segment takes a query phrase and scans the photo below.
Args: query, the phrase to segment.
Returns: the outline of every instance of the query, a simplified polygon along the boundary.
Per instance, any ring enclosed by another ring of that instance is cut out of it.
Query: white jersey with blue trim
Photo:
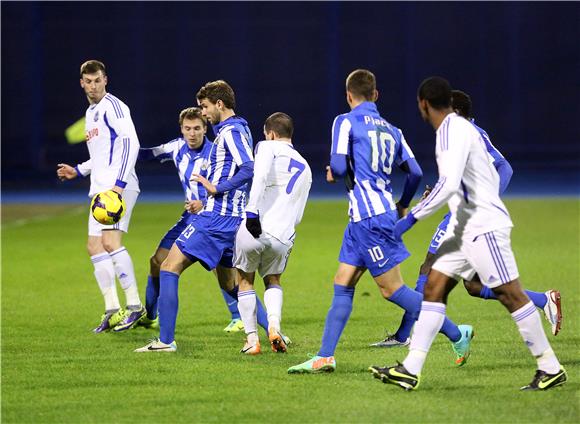
[[[212,143],[206,137],[199,149],[191,149],[183,138],[180,137],[169,142],[146,150],[150,150],[154,158],[162,162],[171,160],[175,164],[184,192],[186,200],[205,200],[207,196],[202,184],[191,179],[192,174],[199,174],[205,177],[205,172],[202,168],[204,163],[208,158]]]
[[[259,215],[262,230],[274,237],[284,244],[291,245],[294,239],[295,227],[301,221],[312,182],[312,172],[307,162],[295,149],[290,142],[275,140],[266,140],[258,143],[256,147],[254,174],[246,210]]]
[[[90,174],[91,182],[89,193],[91,197],[97,193],[111,189],[116,185],[127,190],[139,191],[139,184],[135,169],[135,165],[139,150],[139,142],[128,106],[108,92],[99,103],[90,105],[86,112],[85,121],[85,133],[90,159],[81,164],[77,165],[76,170],[82,177]]]
[[[436,153],[439,175],[438,181],[429,196],[412,209],[413,215],[420,220],[431,215],[447,202],[452,216],[447,230],[457,236],[473,237],[490,231],[514,226],[507,210],[499,195],[499,176],[493,164],[493,159],[487,149],[485,141],[479,131],[470,122],[454,113],[449,113],[436,131]]]
[[[347,155],[350,176],[354,181],[348,192],[349,200],[349,215],[351,220],[355,222],[397,209],[393,200],[390,178],[394,165],[399,165],[413,157],[413,153],[407,144],[401,130],[392,125],[381,117],[374,102],[367,101],[360,104],[350,112],[337,116],[334,121],[332,129],[332,154]]]
[[[216,137],[211,147],[208,160],[204,167],[207,171],[207,178],[215,187],[221,182],[231,179],[243,163],[253,162],[253,140],[247,122],[242,118],[235,115],[212,127]],[[219,193],[213,196],[209,196],[205,206],[203,212],[213,212],[223,216],[235,216],[242,217],[245,209],[246,195],[248,188],[246,183],[242,187],[223,193]]]

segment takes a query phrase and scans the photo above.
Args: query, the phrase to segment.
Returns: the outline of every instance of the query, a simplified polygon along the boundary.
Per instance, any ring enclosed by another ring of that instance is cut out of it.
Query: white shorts
[[[127,234],[132,212],[140,192],[132,190],[128,191],[123,191],[122,196],[125,202],[127,209],[125,213],[119,222],[112,225],[104,225],[96,221],[89,208],[88,231],[88,235],[100,237],[103,230],[121,230]]]
[[[240,226],[236,235],[234,263],[234,267],[248,273],[258,271],[260,276],[264,277],[270,275],[282,274],[285,269],[288,259],[292,249],[292,245],[287,245],[281,242],[267,233],[262,233],[257,240],[247,230],[244,220]]]
[[[519,273],[513,252],[512,253],[510,238],[511,228],[505,228],[482,234],[474,238],[465,237],[459,240],[452,236],[444,238],[436,254],[436,258],[432,268],[448,276],[457,280],[463,279],[467,281],[473,279],[474,275],[478,274],[483,284],[490,288],[494,288],[514,280],[519,277]]]

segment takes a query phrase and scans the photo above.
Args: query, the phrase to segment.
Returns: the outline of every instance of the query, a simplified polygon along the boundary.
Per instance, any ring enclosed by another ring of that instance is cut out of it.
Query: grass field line
[[[68,209],[63,212],[62,210],[56,211],[52,213],[43,213],[25,218],[16,219],[7,223],[2,222],[2,229],[9,229],[21,227],[31,223],[36,223],[46,221],[58,216],[73,216],[78,215],[82,213],[86,213],[86,206],[77,206]]]

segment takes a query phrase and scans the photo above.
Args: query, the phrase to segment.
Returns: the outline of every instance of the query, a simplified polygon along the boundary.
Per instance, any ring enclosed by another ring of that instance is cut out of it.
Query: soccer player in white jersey
[[[346,81],[346,99],[351,111],[336,117],[333,125],[331,162],[327,170],[327,182],[334,182],[336,177],[345,176],[349,198],[349,222],[345,230],[339,257],[339,265],[334,282],[334,296],[326,320],[321,346],[316,356],[288,369],[288,373],[307,373],[330,372],[336,368],[334,352],[352,311],[355,286],[368,268],[384,298],[411,313],[418,313],[420,309],[421,295],[404,284],[399,265],[410,255],[402,241],[394,239],[393,230],[398,213],[404,214],[419,184],[422,172],[400,129],[393,126],[380,115],[375,102],[378,97],[375,75],[368,70],[358,69],[350,73]],[[394,203],[390,184],[391,174],[396,165],[407,174],[403,193],[397,205]]]
[[[508,185],[513,173],[511,165],[492,143],[487,133],[482,129],[475,125],[472,110],[472,104],[470,96],[459,90],[452,90],[452,108],[459,115],[470,121],[480,133],[485,143],[486,149],[499,176],[500,196],[504,192]],[[560,331],[562,318],[561,303],[561,296],[559,290],[549,290],[544,293],[526,290],[525,292],[536,307],[542,309],[546,318],[550,324],[554,335]],[[420,268],[420,273],[416,285],[415,290],[422,293],[437,250],[445,234],[450,218],[449,212],[438,226],[431,240],[424,262]],[[388,335],[385,339],[371,345],[375,347],[392,347],[408,345],[408,340],[414,321],[405,314],[397,331],[393,335]],[[477,273],[471,281],[464,280],[463,283],[468,293],[472,296],[484,299],[498,299],[489,287],[482,284]],[[453,348],[457,355],[456,364],[463,365],[466,359],[464,350],[452,343]],[[429,189],[424,196],[430,194]]]
[[[174,242],[191,221],[195,219],[202,210],[206,199],[206,193],[201,183],[192,180],[192,174],[205,174],[202,168],[209,156],[211,150],[212,142],[206,137],[207,123],[199,107],[190,107],[181,111],[179,115],[179,125],[182,136],[167,143],[151,148],[141,148],[139,154],[139,160],[157,160],[161,162],[172,161],[177,169],[179,177],[185,196],[185,210],[178,221],[164,236],[150,259],[150,272],[147,282],[145,306],[148,314],[138,324],[150,328],[158,328],[157,306],[159,294],[159,278],[160,268]],[[219,266],[214,271],[218,279],[225,302],[231,314],[231,321],[224,331],[229,332],[235,332],[243,330],[243,326],[237,306],[235,275],[235,269]],[[267,318],[262,306],[258,299],[258,314],[260,323],[267,329]]]
[[[100,192],[111,189],[124,198],[127,208],[126,213],[118,223],[111,225],[103,225],[97,222],[89,211],[87,249],[94,267],[94,274],[105,300],[105,311],[100,323],[93,331],[99,333],[109,330],[121,331],[133,328],[145,314],[145,310],[140,301],[132,260],[128,252],[122,243],[122,235],[128,231],[132,211],[139,193],[139,183],[134,169],[139,149],[139,141],[127,106],[116,97],[106,91],[107,77],[104,64],[94,59],[82,64],[80,71],[80,82],[89,102],[89,107],[86,112],[85,132],[90,159],[74,167],[63,163],[58,164],[57,175],[62,181],[90,175],[90,183],[89,198]],[[117,294],[114,276],[118,278],[126,296],[126,311],[121,308]]]
[[[449,206],[451,217],[446,234],[439,247],[426,284],[421,311],[412,336],[409,353],[402,364],[389,367],[371,367],[371,371],[384,382],[398,385],[406,390],[417,389],[421,372],[428,352],[445,316],[447,296],[459,279],[470,280],[477,273],[482,283],[491,289],[510,313],[516,324],[524,341],[537,361],[537,370],[531,383],[522,387],[522,390],[545,390],[564,384],[568,378],[566,372],[557,359],[546,337],[537,310],[521,287],[517,266],[510,244],[510,233],[513,225],[507,209],[499,197],[499,176],[489,158],[483,138],[473,124],[453,111],[451,89],[447,81],[439,77],[431,77],[422,82],[418,91],[418,104],[421,115],[436,131],[436,155],[439,172],[439,179],[432,192],[405,217],[399,220],[395,227],[395,233],[398,238],[417,222],[429,216],[445,205]]]
[[[235,246],[235,266],[238,270],[239,280],[238,305],[248,339],[240,352],[254,356],[262,351],[257,331],[256,294],[254,288],[255,271],[259,271],[265,285],[264,301],[268,315],[268,335],[272,350],[276,352],[286,352],[287,346],[281,331],[283,295],[281,284],[281,275],[285,269],[295,238],[295,226],[301,221],[312,182],[312,174],[308,163],[295,149],[292,142],[293,124],[291,117],[279,111],[268,117],[264,125],[265,140],[256,145],[254,176],[246,209],[246,222],[238,229]]]
[[[244,210],[247,186],[253,175],[252,137],[247,122],[235,114],[235,95],[233,89],[223,79],[205,84],[197,93],[197,99],[203,115],[212,125],[216,137],[211,146],[209,157],[202,168],[206,173],[207,178],[199,174],[191,174],[195,181],[199,181],[204,187],[208,195],[207,201],[198,217],[185,228],[172,246],[167,257],[162,263],[160,272],[159,315],[160,336],[135,352],[175,352],[177,348],[175,341],[175,329],[178,307],[178,282],[181,273],[195,262],[199,262],[206,270],[214,270],[218,265],[233,268],[233,247],[236,233],[241,222]]]

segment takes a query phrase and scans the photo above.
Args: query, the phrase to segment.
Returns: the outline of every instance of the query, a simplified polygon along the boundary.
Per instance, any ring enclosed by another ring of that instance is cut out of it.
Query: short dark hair
[[[220,99],[228,109],[235,109],[235,96],[234,92],[232,88],[228,83],[223,80],[215,80],[217,81],[208,82],[198,91],[196,96],[198,100],[209,99],[214,105]]]
[[[291,138],[293,134],[294,127],[292,118],[288,115],[282,112],[276,112],[269,116],[266,120],[264,126],[265,132],[273,131],[279,136],[285,138]]]
[[[451,87],[448,81],[442,77],[434,76],[426,79],[419,86],[417,95],[420,100],[427,100],[434,109],[443,109],[451,106],[452,95],[451,92]]]
[[[375,76],[371,71],[364,69],[356,69],[349,74],[346,81],[346,89],[357,98],[363,98],[366,100],[373,100],[376,89],[376,80]]]
[[[106,75],[106,69],[104,63],[101,62],[97,60],[88,60],[81,65],[80,70],[80,77],[82,78],[84,74],[93,74],[99,72],[97,71],[102,71],[103,75]]]
[[[202,116],[202,112],[201,108],[195,107],[191,107],[184,109],[180,112],[179,119],[179,125],[181,126],[183,123],[184,119],[188,119],[191,120],[196,119],[200,119],[205,127],[207,127],[207,122],[203,115]]]
[[[464,118],[469,119],[473,116],[472,108],[472,104],[471,97],[466,93],[462,91],[458,90],[452,90],[452,106],[455,111]]]

